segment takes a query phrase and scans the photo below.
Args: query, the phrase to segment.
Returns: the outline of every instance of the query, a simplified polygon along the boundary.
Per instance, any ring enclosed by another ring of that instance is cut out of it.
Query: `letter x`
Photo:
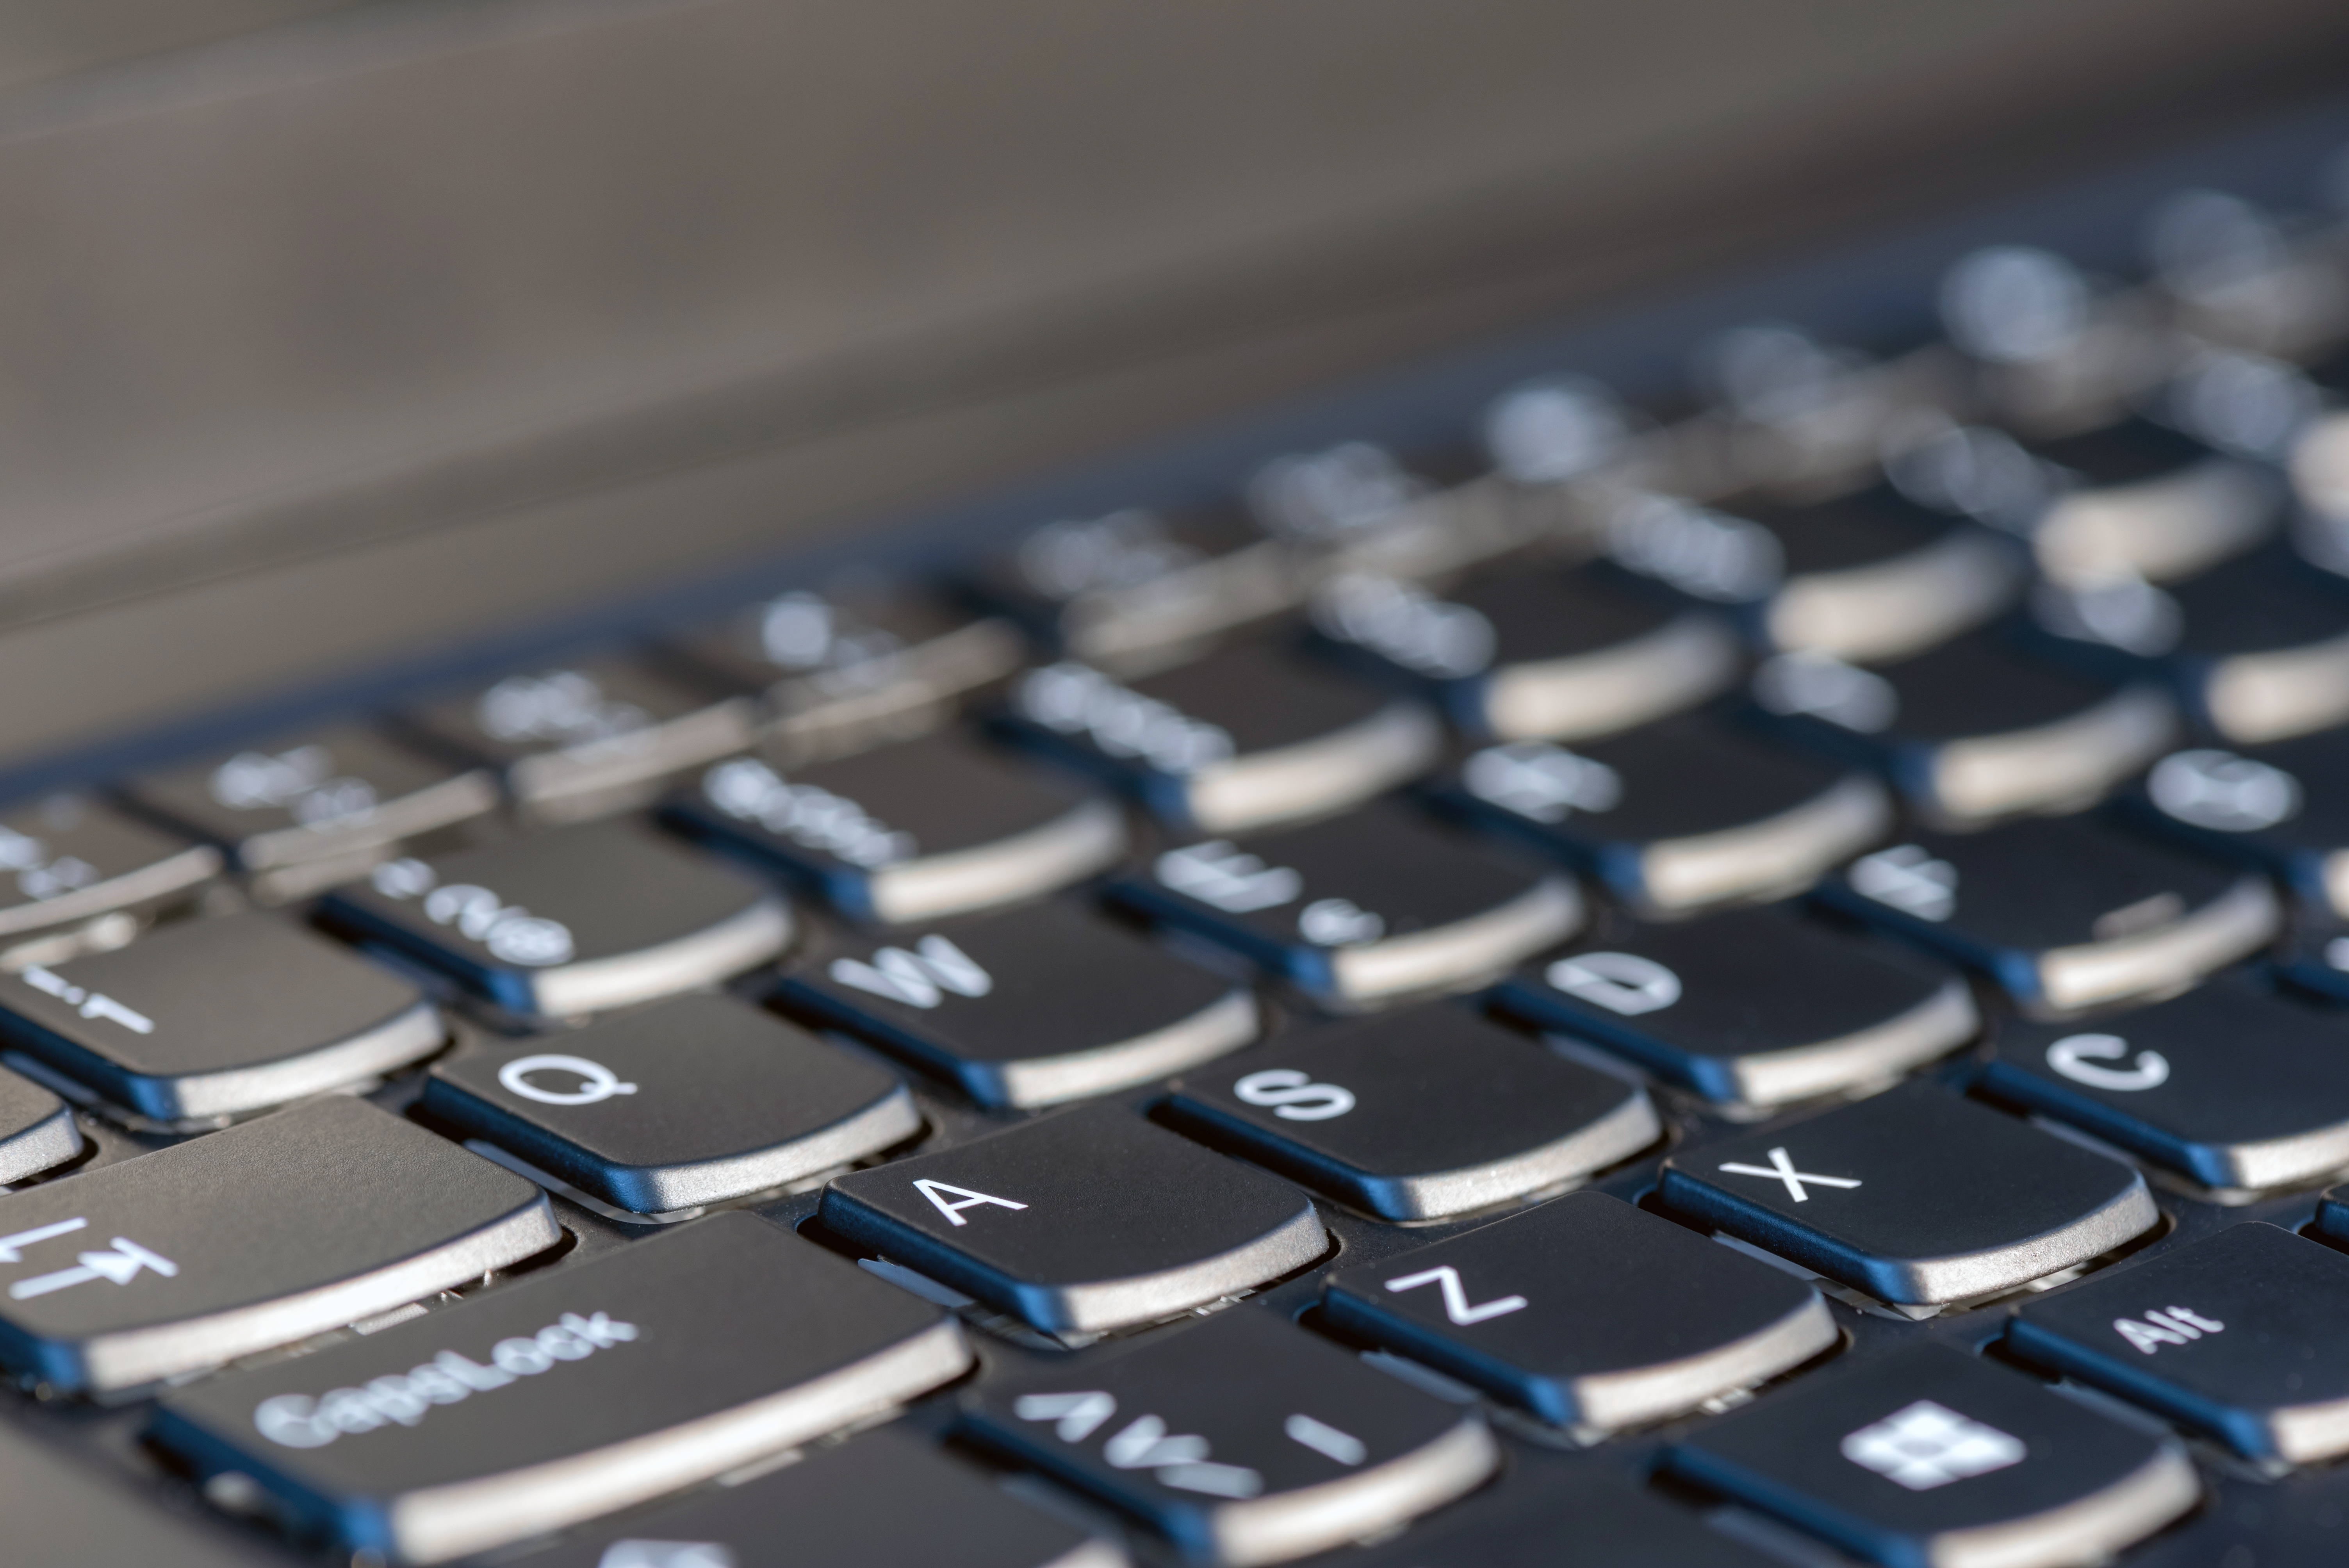
[[[1723,1172],[1775,1179],[1783,1181],[1795,1202],[1807,1202],[1808,1194],[1804,1186],[1806,1182],[1838,1189],[1855,1189],[1863,1185],[1859,1180],[1821,1175],[1796,1171],[1785,1147],[1777,1147],[1767,1151],[1771,1164],[1767,1167],[1734,1162],[1722,1164],[1717,1168]]]

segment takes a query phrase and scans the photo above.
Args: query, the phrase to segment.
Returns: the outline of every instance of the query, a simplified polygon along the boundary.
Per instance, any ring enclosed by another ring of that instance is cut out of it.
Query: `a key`
[[[922,1118],[904,1086],[886,1071],[744,1002],[722,995],[688,995],[553,1037],[474,1047],[435,1066],[421,1099],[425,1112],[462,1131],[487,1140],[617,1209],[647,1213],[672,1212],[759,1192],[866,1158],[918,1133]]]
[[[1028,672],[1012,686],[1012,733],[1055,757],[1118,783],[1174,829],[1210,835],[1243,831],[1344,810],[1417,776],[1434,764],[1442,745],[1442,728],[1429,708],[1270,645],[1257,644],[1227,649],[1180,668],[1123,685],[1085,665],[1065,662]]]
[[[773,959],[789,941],[793,926],[785,902],[739,870],[633,821],[579,825],[422,859],[404,858],[378,866],[367,882],[340,890],[326,901],[322,917],[345,933],[414,957],[513,1013],[568,1016],[657,998],[714,982]]]
[[[2244,1223],[2035,1301],[2011,1319],[2002,1343],[2012,1355],[2105,1389],[2215,1437],[2247,1458],[2306,1464],[2349,1451],[2349,1337],[2336,1305],[2349,1287],[2349,1257],[2271,1224]]]
[[[1785,1373],[1830,1348],[1839,1333],[1824,1299],[1811,1286],[1610,1196],[1586,1191],[1567,1196],[1433,1244],[1335,1273],[1325,1286],[1323,1313],[1343,1333],[1385,1346],[1522,1407],[1555,1426],[1612,1429],[1662,1419]]]
[[[756,758],[732,758],[706,769],[672,819],[685,830],[738,849],[813,887],[836,908],[855,920],[903,925],[1034,899],[1102,871],[1123,852],[1127,837],[1123,811],[1110,799],[1080,797],[1053,779],[950,733],[941,733],[785,773]]]
[[[1360,1568],[1555,1568],[1562,1541],[1570,1541],[1576,1568],[1780,1568],[1782,1561],[1706,1528],[1692,1511],[1677,1507],[1599,1467],[1583,1466],[1541,1477],[1538,1484],[1520,1491],[1514,1484],[1488,1501],[1480,1500],[1440,1515],[1393,1541],[1357,1553],[1346,1560]]]
[[[2057,1016],[2100,1006],[2172,994],[2267,944],[2282,923],[2280,901],[2267,879],[2148,840],[2137,840],[2096,820],[2076,819],[2022,820],[1973,835],[1925,835],[1868,854],[1821,885],[1818,896],[1852,915],[1991,975],[2026,1015]]]
[[[2222,857],[2262,867],[2282,880],[2302,903],[2337,920],[2349,920],[2349,730],[2337,729],[2255,748],[2190,748],[2165,755],[2116,806],[2135,823],[2187,840]]]
[[[72,1160],[79,1154],[84,1143],[69,1106],[47,1089],[16,1074],[0,1069],[0,1185],[19,1181]]]
[[[1314,1262],[1328,1246],[1323,1227],[1309,1199],[1288,1183],[1204,1149],[1113,1105],[1073,1109],[961,1145],[833,1180],[823,1194],[818,1216],[824,1227],[1050,1333],[1085,1334],[1161,1319],[1254,1287]]]
[[[817,1449],[779,1471],[732,1486],[709,1490],[654,1512],[586,1529],[550,1550],[515,1559],[532,1568],[752,1568],[761,1563],[788,1563],[795,1568],[906,1568],[951,1563],[957,1568],[1129,1568],[1124,1552],[1013,1497],[927,1443],[885,1429],[839,1446]]]
[[[2055,487],[2030,531],[2041,571],[2060,583],[2137,578],[2157,583],[2187,578],[2255,543],[2281,521],[2282,487],[2271,476],[2246,461],[2220,456],[2189,437],[2140,418],[2035,446],[2032,454],[2057,470]]]
[[[966,1408],[966,1431],[1139,1518],[1192,1559],[1237,1568],[1292,1560],[1393,1527],[1474,1490],[1498,1466],[1500,1448],[1478,1417],[1403,1385],[1270,1313],[1241,1307],[1179,1333],[1146,1339],[1120,1353],[987,1382]]]
[[[1162,852],[1145,875],[1117,884],[1112,894],[1146,916],[1231,948],[1330,1005],[1359,1006],[1418,994],[1468,989],[1573,934],[1584,916],[1581,899],[1570,877],[1513,864],[1497,851],[1448,833],[1397,805],[1371,807],[1336,820],[1254,837],[1240,844],[1216,839]]]
[[[1659,1197],[1670,1209],[1897,1306],[1933,1308],[1998,1294],[2094,1259],[2152,1228],[2160,1216],[2138,1171],[1929,1084],[1913,1082],[1789,1126],[1744,1136],[1671,1157],[1663,1166]]]
[[[1689,715],[1572,750],[1547,742],[1521,742],[1483,749],[1469,756],[1444,797],[1480,820],[1545,848],[1599,879],[1629,908],[1649,915],[1679,915],[1729,903],[1759,901],[1800,892],[1834,867],[1879,841],[1893,824],[1890,796],[1874,776],[1754,738],[1717,718]]]
[[[1972,634],[1898,663],[1869,670],[1806,651],[1783,655],[1761,665],[1751,686],[1755,704],[1780,732],[1824,753],[1879,769],[1899,789],[1918,816],[1930,824],[1967,829],[2018,814],[2068,811],[2089,805],[2146,765],[2177,733],[2178,717],[2171,700],[2153,680],[2111,677],[2028,656],[2002,628]]]
[[[27,936],[115,914],[132,915],[185,895],[219,875],[224,862],[217,848],[190,843],[87,797],[59,793],[20,804],[0,814],[0,942],[16,943]]]
[[[844,1029],[953,1083],[982,1105],[1033,1108],[1154,1080],[1235,1050],[1257,1037],[1260,1008],[1249,988],[1184,961],[1087,907],[1057,900],[935,930],[887,938],[843,938],[782,980],[777,1004],[812,1022]]]
[[[484,1552],[650,1501],[851,1425],[960,1375],[972,1359],[957,1325],[936,1310],[747,1212],[730,1212],[560,1267],[311,1355],[212,1381],[169,1398],[156,1413],[150,1436],[204,1479],[233,1472],[251,1478],[300,1529],[381,1559],[425,1564]]]
[[[126,790],[140,805],[226,849],[239,867],[294,893],[305,886],[294,869],[326,862],[336,869],[379,854],[383,847],[482,815],[499,803],[495,779],[484,769],[454,768],[362,725],[346,723],[207,758],[131,779]]]
[[[606,814],[651,799],[665,779],[745,747],[752,737],[754,708],[746,697],[714,697],[698,686],[636,659],[615,655],[510,676],[480,689],[423,703],[402,716],[410,727],[444,749],[499,769],[507,791],[524,813],[543,821],[568,821]]]
[[[127,1565],[170,1564],[173,1568],[254,1568],[254,1548],[212,1520],[178,1514],[73,1459],[33,1431],[0,1424],[0,1517],[6,1520],[7,1550],[21,1562],[47,1568],[123,1568]]]
[[[1885,1568],[1995,1563],[2002,1568],[2054,1568],[2099,1561],[2158,1531],[2198,1504],[2202,1490],[2192,1465],[2175,1439],[2150,1435],[2044,1389],[2031,1379],[1950,1348],[1928,1344],[1837,1376],[1802,1383],[1706,1425],[1672,1446],[1667,1463],[1675,1475],[1824,1538],[1847,1553]]]
[[[1732,912],[1699,921],[1609,931],[1567,955],[1521,972],[1495,992],[1494,1005],[1515,1016],[1630,1060],[1658,1078],[1726,1107],[1753,1111],[1884,1081],[1953,1050],[1976,1036],[1981,1019],[1965,980],[1935,962],[1891,944],[1864,941],[1779,908]]]
[[[1980,1086],[1991,1096],[2065,1122],[2213,1189],[2241,1190],[2286,1186],[2349,1165],[2349,1083],[2339,1079],[2343,1037],[2336,1018],[2242,983],[2221,981],[2147,1008],[2068,1024],[2001,1023],[1992,1033],[1995,1053],[1981,1072]]]
[[[242,1114],[379,1077],[439,1050],[447,1034],[435,1009],[415,986],[315,932],[274,913],[251,913],[169,923],[126,948],[0,975],[0,1038],[140,1116],[167,1124]]]
[[[1283,1037],[1237,1060],[1185,1078],[1162,1113],[1183,1129],[1384,1220],[1433,1220],[1494,1205],[1581,1178],[1630,1157],[1661,1135],[1661,1122],[1646,1094],[1634,1085],[1546,1052],[1526,1038],[1459,1006],[1432,1006]]]
[[[0,1196],[0,1362],[58,1388],[106,1394],[141,1387],[363,1320],[505,1267],[553,1245],[562,1234],[538,1187],[363,1100],[330,1096],[140,1157]]]

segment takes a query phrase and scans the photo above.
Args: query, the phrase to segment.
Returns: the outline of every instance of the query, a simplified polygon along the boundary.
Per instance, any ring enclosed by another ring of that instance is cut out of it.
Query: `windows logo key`
[[[1911,1491],[1923,1491],[2013,1465],[2026,1458],[2026,1445],[2020,1439],[1930,1400],[1918,1400],[1881,1420],[1851,1432],[1840,1440],[1843,1457]]]

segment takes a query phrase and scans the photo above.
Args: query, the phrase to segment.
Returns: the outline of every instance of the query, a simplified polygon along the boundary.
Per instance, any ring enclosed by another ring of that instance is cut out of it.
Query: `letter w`
[[[1455,1267],[1446,1265],[1385,1282],[1384,1288],[1390,1292],[1405,1291],[1431,1284],[1438,1284],[1447,1317],[1455,1326],[1468,1326],[1522,1309],[1530,1304],[1521,1295],[1504,1297],[1471,1306]]]
[[[946,937],[935,934],[923,937],[913,953],[894,946],[880,949],[870,963],[847,957],[833,960],[827,973],[834,982],[925,1010],[937,1006],[947,992],[975,998],[988,995],[992,989],[992,976]]]

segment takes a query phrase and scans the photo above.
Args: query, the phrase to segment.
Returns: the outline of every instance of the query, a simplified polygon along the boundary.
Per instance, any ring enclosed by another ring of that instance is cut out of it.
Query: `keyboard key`
[[[83,1139],[69,1107],[54,1093],[16,1074],[0,1069],[0,1185],[19,1181],[77,1158],[83,1149]]]
[[[709,768],[675,817],[683,830],[738,848],[808,884],[853,920],[904,924],[1035,899],[1101,871],[1120,858],[1127,841],[1124,812],[1110,799],[1080,798],[1060,783],[951,734],[940,733],[781,775],[761,759],[737,758]]]
[[[2136,840],[2094,820],[2023,820],[1971,836],[1926,835],[1864,857],[1820,887],[1820,897],[1857,917],[1990,975],[2028,1016],[2056,1016],[2097,1006],[2171,994],[2265,945],[2278,933],[2282,907],[2268,881],[2153,841]]]
[[[1029,672],[1013,686],[1014,732],[1051,755],[1118,782],[1171,827],[1207,834],[1231,833],[1342,810],[1416,776],[1434,765],[1442,745],[1442,729],[1430,710],[1267,645],[1231,648],[1181,668],[1123,686],[1085,665],[1067,662]]]
[[[636,1212],[672,1212],[761,1191],[871,1156],[919,1132],[922,1118],[904,1086],[886,1071],[732,996],[689,995],[552,1037],[473,1047],[435,1066],[422,1098],[425,1112],[462,1131],[483,1138],[615,1207]]]
[[[779,1471],[732,1486],[709,1490],[654,1513],[593,1527],[554,1549],[518,1559],[533,1568],[731,1568],[788,1563],[794,1568],[909,1568],[950,1563],[957,1568],[1129,1568],[1124,1553],[1020,1501],[931,1446],[895,1430],[884,1430],[841,1446],[821,1449]]]
[[[846,1030],[953,1083],[980,1104],[1037,1108],[1148,1082],[1237,1049],[1260,1033],[1259,1007],[1250,989],[1181,960],[1082,905],[1053,902],[892,941],[843,937],[819,961],[786,976],[777,995],[778,1005],[812,1021]]]
[[[2001,1568],[2049,1568],[2096,1562],[2162,1528],[2199,1502],[2201,1484],[2179,1444],[2119,1423],[2022,1377],[1940,1346],[1920,1346],[1865,1367],[1789,1388],[1755,1406],[1713,1421],[1672,1447],[1667,1462],[1674,1474],[1826,1539],[1843,1550],[1885,1568],[1995,1563]]]
[[[2139,786],[2122,797],[2116,806],[2132,822],[2179,838],[2230,860],[2262,867],[2283,881],[2303,904],[2336,919],[2349,920],[2349,730],[2334,730],[2254,748],[2196,748],[2172,753],[2157,763]]]
[[[1583,919],[1582,903],[1571,878],[1523,869],[1487,847],[1449,834],[1398,806],[1381,805],[1329,821],[1255,837],[1240,846],[1219,839],[1168,851],[1153,861],[1149,876],[1117,884],[1112,894],[1145,915],[1231,948],[1326,1002],[1352,1006],[1414,995],[1471,988],[1572,934]]]
[[[1571,954],[1519,974],[1495,994],[1495,1004],[1506,1013],[1627,1058],[1659,1078],[1724,1106],[1755,1110],[1881,1082],[1940,1057],[1975,1037],[1981,1021],[1970,989],[1961,976],[1895,944],[1863,941],[1779,908],[1733,912],[1699,921],[1609,932]]]
[[[1969,521],[1959,521],[1916,504],[1887,483],[1833,499],[1797,505],[1741,509],[1742,518],[1769,530],[1782,550],[1785,578],[1754,612],[1761,643],[1779,652],[1801,650],[1861,665],[1920,653],[1991,619],[2017,597],[2023,575],[2020,553],[2008,540]]]
[[[1992,1035],[1996,1051],[1979,1078],[1984,1092],[2024,1109],[2050,1116],[2215,1189],[2256,1189],[2291,1185],[2349,1165],[2349,1081],[2340,1073],[2344,1037],[2336,1016],[2278,998],[2241,982],[2219,982],[2168,1002],[2080,1025],[2002,1023]]]
[[[405,1563],[435,1563],[510,1544],[676,1491],[850,1425],[958,1376],[972,1360],[957,1323],[766,1222],[736,1211],[529,1277],[375,1334],[172,1396],[156,1414],[150,1437],[205,1478],[240,1472],[269,1493],[301,1530],[329,1536],[342,1548]]]
[[[253,1547],[211,1520],[175,1514],[152,1500],[81,1463],[31,1431],[0,1424],[0,1517],[7,1521],[8,1550],[19,1562],[46,1568],[124,1568],[128,1565],[169,1565],[172,1568],[254,1568]]]
[[[818,1212],[823,1226],[1050,1333],[1086,1334],[1162,1319],[1254,1287],[1314,1262],[1327,1249],[1327,1235],[1309,1201],[1288,1183],[1205,1150],[1114,1105],[1080,1108],[1016,1126],[947,1150],[919,1155],[833,1180]]]
[[[2268,1223],[2242,1223],[2033,1303],[2009,1322],[2003,1344],[2015,1357],[2098,1387],[2209,1433],[2248,1458],[2305,1464],[2349,1451],[2349,1336],[2337,1305],[2349,1289],[2349,1257]]]
[[[136,914],[191,892],[220,874],[223,861],[219,851],[208,845],[193,845],[86,797],[56,793],[0,812],[0,943],[115,914]]]
[[[1783,655],[1762,665],[1752,683],[1754,700],[1781,733],[1825,753],[1879,769],[1895,783],[1920,818],[1933,825],[1969,829],[2018,814],[2065,812],[2085,808],[2147,764],[2177,735],[2178,716],[2171,699],[2152,681],[2111,678],[2028,657],[2001,631],[1975,634],[1881,669],[1864,669],[1806,652]]]
[[[1169,1336],[1153,1337],[1113,1355],[988,1382],[967,1407],[966,1430],[1142,1520],[1194,1561],[1241,1566],[1289,1561],[1393,1527],[1475,1490],[1500,1463],[1500,1449],[1480,1418],[1362,1366],[1355,1357],[1268,1313],[1241,1307]]]
[[[1393,1541],[1357,1553],[1346,1561],[1356,1568],[1556,1568],[1561,1541],[1571,1540],[1574,1568],[1779,1568],[1784,1562],[1705,1528],[1694,1515],[1601,1470],[1587,1466],[1541,1477],[1539,1490],[1509,1488],[1490,1501],[1477,1501],[1444,1513]]]
[[[1898,1306],[1939,1307],[2005,1292],[2106,1253],[2157,1224],[2160,1215],[2137,1171],[1928,1084],[1911,1083],[1791,1125],[1671,1156],[1661,1171],[1661,1200],[1682,1214]]]
[[[182,1123],[249,1112],[380,1077],[440,1049],[447,1033],[436,1011],[415,986],[323,936],[274,913],[250,913],[172,923],[122,949],[0,975],[0,1037],[140,1116],[162,1123]]]
[[[148,1154],[0,1196],[0,1362],[60,1389],[104,1394],[143,1387],[365,1319],[515,1264],[561,1239],[544,1194],[533,1184],[363,1100],[331,1096]]]
[[[2059,583],[2135,577],[2155,583],[2187,578],[2256,543],[2282,521],[2282,486],[2253,464],[2219,455],[2190,438],[2140,418],[2034,446],[2033,455],[2058,469],[2058,485],[2039,515],[2030,537],[2042,571]]]
[[[1526,1408],[1552,1425],[1608,1429],[1660,1420],[1786,1372],[1834,1346],[1840,1334],[1822,1296],[1799,1281],[1612,1197],[1578,1192],[1423,1248],[1336,1273],[1326,1284],[1323,1311],[1339,1330],[1394,1349]]]
[[[1646,1094],[1635,1086],[1544,1051],[1524,1037],[1456,1006],[1427,1006],[1345,1025],[1289,1034],[1235,1062],[1185,1078],[1162,1113],[1182,1129],[1384,1220],[1432,1220],[1485,1208],[1582,1178],[1631,1156],[1661,1137],[1662,1127]]]
[[[1774,747],[1713,718],[1684,716],[1571,751],[1547,742],[1521,742],[1475,752],[1444,797],[1482,820],[1543,847],[1601,880],[1622,904],[1647,915],[1677,915],[1727,903],[1761,901],[1802,892],[1832,868],[1879,841],[1892,826],[1891,799],[1877,779],[1798,751]]]
[[[478,691],[424,703],[403,716],[415,729],[443,748],[499,769],[508,792],[526,814],[544,821],[568,821],[603,815],[650,799],[665,779],[745,747],[753,734],[753,707],[744,698],[718,698],[640,660],[615,656],[511,676]]]
[[[632,821],[578,826],[470,848],[426,860],[401,859],[376,868],[368,882],[336,892],[321,912],[328,923],[365,942],[381,943],[445,973],[460,984],[517,1014],[567,1016],[636,1003],[708,985],[775,958],[789,941],[793,926],[784,902],[740,872]]]

